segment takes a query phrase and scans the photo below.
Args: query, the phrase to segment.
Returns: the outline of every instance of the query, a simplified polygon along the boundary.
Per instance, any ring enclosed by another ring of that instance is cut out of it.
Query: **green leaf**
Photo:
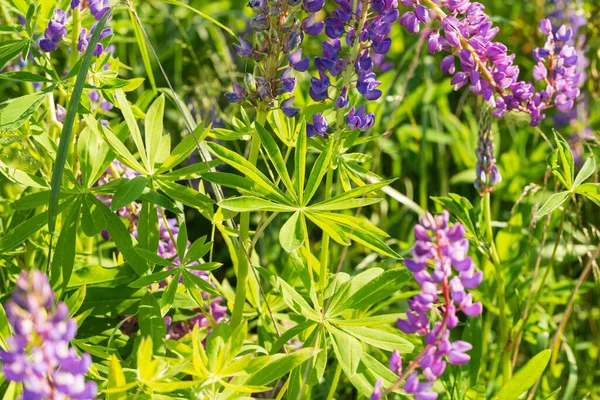
[[[332,221],[325,218],[321,218],[320,213],[316,213],[306,212],[306,216],[316,225],[326,233],[334,240],[338,243],[342,245],[347,246],[351,244],[348,238],[342,229],[338,225],[335,221]]]
[[[282,346],[287,343],[295,337],[316,324],[312,321],[308,321],[301,324],[299,324],[285,331],[277,340],[272,346],[270,354],[274,354],[278,353]]]
[[[202,211],[213,208],[209,206],[215,202],[205,195],[187,186],[185,186],[172,182],[160,180],[155,180],[157,185],[165,194],[173,199],[182,203],[185,205],[196,208]]]
[[[31,82],[51,82],[51,80],[41,75],[33,73],[26,71],[18,71],[14,72],[5,72],[0,75],[0,79],[8,80],[12,81]]]
[[[279,241],[282,247],[286,252],[290,253],[302,246],[307,237],[306,223],[302,211],[299,210],[294,213],[291,216],[283,225],[279,233]]]
[[[161,300],[161,313],[164,317],[171,308],[174,302],[177,289],[179,285],[180,272],[178,270],[173,276],[167,287],[164,291]]]
[[[383,255],[393,258],[397,259],[401,259],[400,255],[398,254],[379,238],[363,232],[355,230],[354,232],[345,231],[346,235],[351,239],[371,249],[378,252]]]
[[[466,198],[450,192],[449,197],[432,197],[432,200],[443,208],[448,210],[453,215],[461,222],[467,232],[468,233],[475,238],[479,237],[479,230],[475,228],[474,220],[476,220],[471,202]]]
[[[219,203],[220,207],[228,210],[237,212],[260,211],[283,212],[294,212],[298,209],[287,205],[279,204],[260,198],[252,196],[242,196],[223,200]]]
[[[558,132],[554,131],[557,148],[552,153],[550,157],[550,166],[554,175],[559,179],[566,188],[570,190],[573,186],[574,174],[574,162],[571,150],[568,144],[562,136]]]
[[[90,181],[92,177],[95,160],[98,155],[98,142],[96,132],[88,127],[85,127],[79,136],[77,143],[77,152],[80,164],[81,174],[81,180],[84,186],[89,187],[92,183]]]
[[[280,286],[284,301],[294,312],[307,318],[314,321],[320,321],[319,315],[315,312],[301,295],[297,293],[295,289],[282,279],[281,278],[277,278]]]
[[[147,201],[143,201],[138,223],[138,239],[139,247],[155,254],[157,253],[159,242],[159,226],[157,210],[155,205]]]
[[[463,331],[463,335],[462,340],[472,344],[473,348],[469,353],[472,358],[468,364],[460,367],[468,371],[469,375],[469,386],[474,387],[478,384],[479,378],[480,367],[482,360],[482,343],[483,339],[482,326],[482,320],[481,316],[478,316],[467,319],[467,325]]]
[[[163,271],[157,272],[150,275],[144,276],[137,279],[129,284],[128,286],[134,288],[142,288],[164,280],[169,276],[173,275],[177,270],[165,270]]]
[[[137,246],[134,250],[138,254],[145,259],[157,265],[171,267],[175,267],[176,265],[160,256],[155,252],[147,250],[141,247]]]
[[[321,208],[324,206],[338,203],[342,203],[350,199],[354,199],[379,189],[392,183],[396,179],[391,179],[372,184],[368,184],[351,189],[329,199],[319,203],[313,205],[312,208],[316,209]]]
[[[156,86],[155,79],[153,74],[152,65],[150,61],[149,55],[144,35],[140,27],[136,22],[135,17],[132,10],[128,10],[135,37],[138,45],[147,76],[148,76],[151,86],[154,92],[156,92]]]
[[[149,337],[152,339],[153,347],[153,352],[156,354],[164,354],[165,350],[163,341],[166,335],[166,324],[161,314],[159,304],[151,293],[147,292],[140,302],[138,313],[138,320],[140,327],[140,332],[142,336]]]
[[[277,199],[282,203],[291,205],[290,201],[286,199],[284,193],[278,188],[260,171],[242,156],[218,144],[209,142],[207,145],[211,152],[224,162],[230,165],[242,173],[249,179],[255,182],[255,184],[261,187]]]
[[[194,262],[198,260],[202,257],[206,255],[211,248],[212,242],[206,242],[206,236],[203,236],[192,243],[188,249],[185,256],[184,261],[185,264],[189,264],[190,262]]]
[[[296,190],[298,194],[300,204],[305,204],[304,199],[304,189],[306,169],[307,142],[306,131],[306,124],[303,119],[300,123],[301,125],[301,129],[297,137],[297,141],[295,151],[295,180],[294,182]]]
[[[202,125],[199,125],[192,134],[185,136],[171,152],[169,156],[162,164],[156,173],[161,174],[184,162],[196,148],[198,143],[202,142],[209,132],[209,130],[204,128]],[[214,163],[213,167],[219,164],[218,163]],[[202,165],[206,165],[206,163],[202,163]],[[210,164],[215,161],[211,161]]]
[[[566,201],[570,198],[572,192],[566,191],[562,192],[556,193],[549,197],[542,207],[541,206],[537,213],[537,217],[539,218],[553,211],[560,206]]]
[[[56,246],[51,263],[50,278],[51,285],[56,292],[59,288],[61,292],[67,285],[70,279],[73,269],[75,259],[77,235],[77,230],[81,206],[81,202],[78,198],[73,206],[71,206],[62,226],[60,235],[56,243]]]
[[[83,89],[91,62],[92,55],[107,20],[111,15],[114,7],[107,11],[98,22],[90,40],[81,62],[81,67],[74,86],[67,109],[60,138],[59,145],[55,160],[51,182],[51,195],[49,200],[48,219],[48,227],[51,234],[54,232],[60,193],[62,182],[62,177],[71,143],[71,138],[73,126],[83,91]]]
[[[113,212],[127,206],[139,198],[147,184],[148,181],[146,177],[142,176],[137,176],[132,179],[127,181],[122,185],[119,188],[115,193],[110,205]]]
[[[375,347],[388,351],[396,350],[401,353],[408,353],[412,351],[414,347],[410,342],[397,334],[387,331],[379,329],[361,326],[343,326],[341,329],[355,337],[361,341]]]
[[[551,351],[548,349],[539,353],[535,356],[512,377],[500,390],[494,398],[500,400],[516,400],[531,387],[542,375],[550,359]]]
[[[47,211],[29,218],[6,233],[0,240],[0,254],[8,251],[18,246],[37,232],[41,230],[48,222],[48,213]],[[71,205],[73,201],[73,198],[69,198],[64,201],[58,206],[57,215],[63,212],[66,207]]]
[[[120,363],[118,359],[115,355],[112,355],[110,359],[110,366],[108,369],[108,384],[107,389],[112,389],[121,388],[125,386],[127,382]],[[106,400],[126,400],[127,396],[124,389],[124,391],[116,393],[106,393]]]
[[[404,286],[409,280],[411,275],[405,268],[396,268],[384,272],[370,281],[350,297],[344,304],[345,308],[350,309],[364,309],[380,301],[389,297]]]
[[[77,312],[80,308],[84,301],[86,296],[86,287],[87,286],[83,285],[73,293],[70,297],[65,300],[65,304],[66,304],[69,310],[68,318],[74,317]]]
[[[312,169],[304,191],[304,198],[302,204],[304,207],[308,204],[316,192],[320,183],[330,167],[334,148],[333,144],[334,140],[329,140],[327,146],[317,159]]]
[[[348,199],[333,203],[329,203],[321,205],[313,205],[308,207],[309,210],[314,211],[335,211],[346,210],[354,208],[362,207],[378,203],[383,199],[380,198],[358,198],[354,199]]]
[[[149,167],[152,171],[156,162],[156,157],[159,151],[159,147],[163,132],[163,123],[165,100],[164,95],[160,95],[152,104],[148,110],[145,121],[145,142],[149,163]]]
[[[90,198],[93,195],[86,195],[83,200],[82,213],[82,220],[81,222],[83,233],[89,237],[92,237],[99,233],[106,228],[106,220],[102,213]]]
[[[335,354],[346,376],[351,377],[355,374],[359,365],[363,352],[361,343],[354,337],[332,326],[329,331]]]
[[[593,155],[587,159],[577,175],[574,182],[573,186],[576,187],[580,186],[584,182],[595,172],[596,166],[595,157],[594,159]]]
[[[90,197],[94,203],[102,213],[107,223],[107,229],[111,237],[123,255],[129,265],[141,276],[147,271],[148,267],[146,261],[141,257],[138,254],[134,248],[135,241],[119,216],[110,211],[100,200],[94,197]]]
[[[317,218],[324,218],[333,222],[344,225],[353,229],[358,230],[371,235],[386,238],[390,236],[384,231],[371,224],[368,220],[350,215],[344,214],[333,213],[325,212],[317,212],[319,213],[314,213]]]
[[[4,67],[8,62],[14,58],[26,48],[30,45],[30,40],[21,40],[9,41],[4,39],[0,44],[0,69],[4,69]],[[26,2],[22,1],[24,5],[24,9],[27,10]],[[24,14],[23,9],[19,10]]]
[[[6,350],[7,349],[6,340],[8,337],[12,336],[10,326],[3,306],[0,302],[0,347]]]
[[[575,188],[575,193],[581,194],[585,196],[592,201],[597,205],[600,206],[600,183],[585,183]]]
[[[304,348],[287,355],[281,354],[277,354],[271,357],[266,365],[248,377],[248,379],[243,383],[246,385],[265,385],[270,383],[285,375],[315,355],[319,351],[309,348]]]
[[[149,171],[153,169],[149,162],[148,155],[145,150],[140,130],[136,120],[134,114],[124,93],[120,88],[115,91],[115,97],[118,109],[121,109],[123,116],[125,120],[131,136],[142,159],[146,168]]]
[[[275,141],[266,129],[257,122],[256,121],[255,126],[263,146],[266,151],[268,157],[271,161],[281,180],[287,189],[291,194],[293,198],[296,198],[296,193],[292,182],[288,173],[287,168],[280,151]]]
[[[5,108],[1,110],[0,119],[0,129],[3,131],[13,131],[17,129],[31,118],[43,102],[46,94],[39,92],[37,93],[19,97],[11,101]]]
[[[198,288],[202,291],[206,292],[210,294],[218,295],[220,294],[216,289],[203,279],[198,276],[187,271],[183,270],[184,281],[188,280],[187,281],[194,284]]]

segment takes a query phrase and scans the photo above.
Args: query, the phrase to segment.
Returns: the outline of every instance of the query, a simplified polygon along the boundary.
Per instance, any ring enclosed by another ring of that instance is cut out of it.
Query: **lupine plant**
[[[541,0],[533,2],[450,0],[358,0],[70,1],[0,0],[0,395],[2,399],[383,399],[599,399],[600,309],[598,305],[600,185],[596,166],[600,84],[598,66],[600,6],[591,0]]]

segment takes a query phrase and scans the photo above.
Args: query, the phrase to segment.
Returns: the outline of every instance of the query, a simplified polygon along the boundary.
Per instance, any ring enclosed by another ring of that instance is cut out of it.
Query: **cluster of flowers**
[[[90,12],[97,22],[110,10],[109,4],[109,0],[89,0],[88,5]],[[89,36],[86,29],[82,28],[80,32],[77,45],[77,50],[80,52],[85,52],[88,46],[90,38],[93,33],[96,26],[96,22],[90,29]],[[99,41],[113,34],[112,28],[105,28],[100,32]],[[93,55],[98,56],[102,55],[105,49],[101,43],[97,43],[94,49]],[[71,0],[71,8],[74,9],[78,8],[80,4],[80,0]]]
[[[430,390],[433,383],[445,371],[447,362],[455,365],[467,363],[471,357],[465,353],[473,347],[470,343],[463,341],[449,341],[450,330],[456,327],[459,321],[457,314],[458,310],[470,317],[480,315],[482,311],[481,303],[473,301],[472,295],[465,290],[477,287],[484,277],[482,271],[477,271],[471,257],[467,256],[469,242],[465,237],[464,227],[459,223],[449,226],[449,213],[445,210],[441,215],[435,216],[427,213],[414,228],[414,232],[416,240],[411,259],[405,259],[406,267],[410,270],[421,287],[421,292],[408,301],[411,311],[406,313],[406,319],[398,319],[397,324],[400,330],[407,334],[417,334],[425,337],[425,346],[404,371],[399,353],[394,351],[390,359],[390,368],[400,376],[398,383],[404,382],[403,391],[414,395],[417,400],[429,400],[437,398],[437,393]],[[371,400],[381,399],[381,382],[378,382]],[[430,320],[430,315],[438,316],[436,323]],[[425,380],[420,381],[418,368]]]
[[[491,126],[491,114],[485,109],[481,111],[485,114],[480,119],[480,123],[478,135],[478,145],[476,151],[477,158],[475,187],[481,195],[492,192],[497,184],[502,182],[502,177],[498,168],[494,155],[494,147]]]
[[[0,360],[3,365],[3,372],[6,380],[23,383],[22,399],[69,399],[78,400],[94,399],[98,393],[96,383],[92,381],[86,382],[85,377],[92,363],[90,355],[86,353],[79,356],[74,348],[69,346],[69,342],[76,336],[77,328],[76,321],[68,317],[69,309],[62,301],[54,305],[54,296],[47,277],[39,270],[23,271],[18,278],[10,300],[6,304],[6,314],[15,335],[7,339],[9,350],[0,352]]]
[[[586,36],[582,31],[587,22],[584,10],[570,1],[564,0],[548,0],[551,6],[551,10],[548,14],[548,18],[551,22],[553,32],[557,32],[563,24],[570,26],[573,32],[572,38],[565,43],[574,47],[578,57],[576,68],[576,72],[580,75],[578,87],[582,88],[587,79],[586,69],[589,65],[589,60],[586,55],[588,50],[586,42]],[[568,140],[570,144],[575,159],[577,163],[581,163],[582,159],[581,154],[583,151],[582,141],[593,137],[592,129],[589,127],[588,102],[587,93],[583,92],[580,96],[579,100],[572,109],[565,112],[557,113],[554,117],[554,121],[557,126],[571,126],[574,132]]]
[[[161,215],[158,215],[159,225],[159,232],[158,255],[166,259],[173,259],[173,263],[178,264],[177,251],[175,245],[179,231],[179,226],[176,218],[167,218],[165,223]],[[203,327],[209,325],[208,320],[201,310],[195,310],[199,313],[194,317],[188,320],[172,324],[171,317],[165,317],[169,330],[169,338],[176,339],[181,337],[192,330],[195,325]],[[138,172],[130,168],[115,160],[98,181],[97,185],[103,185],[118,177],[131,179],[140,174]],[[137,238],[138,232],[137,230],[141,207],[138,203],[134,202],[129,205],[117,210],[116,214],[128,221],[128,227],[133,236]],[[221,321],[226,315],[227,308],[221,304],[222,300],[219,296],[211,300],[210,307],[210,311],[213,319],[217,322]],[[113,197],[109,195],[99,195],[98,197],[109,207]],[[189,271],[208,281],[208,276],[205,271],[191,270]],[[158,288],[163,288],[167,286],[170,278],[168,278],[157,285]],[[107,240],[109,239],[108,232],[103,232],[103,237]],[[127,329],[136,322],[132,319],[129,323]],[[203,298],[208,299],[209,295],[204,292],[202,294]],[[188,246],[192,243],[187,242]]]
[[[275,105],[275,100],[286,94],[293,94],[296,84],[296,78],[291,75],[293,70],[304,72],[309,68],[309,59],[302,56],[302,49],[298,48],[304,39],[304,34],[316,36],[322,31],[324,23],[315,21],[316,13],[323,8],[325,0],[249,0],[248,5],[256,14],[251,23],[251,27],[256,33],[259,43],[255,46],[250,42],[240,38],[240,44],[234,44],[234,49],[239,56],[249,58],[257,62],[257,71],[254,76],[247,75],[245,88],[236,83],[233,84],[233,92],[225,93],[229,102],[238,102],[247,101],[256,106],[260,103],[270,108]],[[294,96],[279,101],[279,106],[286,116],[293,117],[299,113],[300,109],[293,106]],[[300,21],[303,12],[310,14]],[[280,69],[284,70],[279,74]]]
[[[508,111],[517,110],[530,114],[532,126],[536,126],[545,116],[542,112],[554,104],[563,111],[573,106],[571,100],[576,93],[572,91],[579,78],[574,69],[569,68],[571,62],[576,60],[568,50],[561,56],[557,55],[563,50],[554,48],[555,42],[548,43],[546,51],[537,54],[536,61],[543,62],[534,75],[538,79],[545,75],[549,77],[547,89],[536,92],[533,83],[519,80],[519,67],[513,63],[515,55],[509,55],[507,46],[502,43],[492,41],[499,29],[493,25],[485,11],[485,7],[479,3],[468,0],[400,0],[404,5],[413,8],[400,18],[400,23],[412,33],[418,32],[421,25],[437,19],[439,27],[426,33],[428,38],[428,50],[433,54],[441,50],[452,53],[442,60],[441,68],[444,73],[453,74],[452,83],[458,89],[470,83],[469,89],[476,94],[482,96],[491,106],[496,117],[501,117]],[[565,27],[557,39],[562,41],[571,35]],[[456,72],[455,55],[458,59],[461,71]],[[540,73],[545,70],[545,74]]]
[[[44,32],[44,37],[40,40],[39,44],[42,51],[47,52],[51,52],[57,49],[60,42],[64,37],[67,33],[67,29],[65,26],[67,15],[63,10],[59,9],[54,9],[54,19],[50,20],[47,27]]]
[[[378,88],[380,84],[374,71],[377,62],[381,63],[385,54],[389,52],[392,42],[389,36],[392,24],[398,19],[397,0],[357,0],[354,9],[352,0],[336,0],[338,6],[325,21],[325,34],[331,39],[323,43],[321,56],[315,57],[314,62],[320,76],[312,78],[309,93],[312,99],[318,102],[329,99],[329,90],[332,86],[330,77],[340,77],[337,81],[337,94],[334,107],[338,111],[348,108],[350,104],[349,94],[354,87],[367,100],[377,100],[383,94]],[[358,108],[352,106],[345,118],[346,126],[351,130],[365,131],[373,126],[376,117],[371,113],[366,113],[365,106]],[[328,121],[320,114],[314,114],[312,124],[307,124],[307,134],[311,136],[315,135],[326,136],[329,130]],[[344,112],[338,112],[338,117],[343,117]]]

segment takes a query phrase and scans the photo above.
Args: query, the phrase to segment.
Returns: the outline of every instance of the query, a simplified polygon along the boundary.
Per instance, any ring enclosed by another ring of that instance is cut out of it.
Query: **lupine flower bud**
[[[313,115],[313,124],[308,124],[307,122],[306,129],[307,137],[311,137],[317,135],[324,137],[327,135],[329,128],[327,120],[320,113],[316,113],[318,114]]]
[[[54,19],[48,22],[48,26],[45,30],[43,39],[39,43],[41,50],[45,52],[51,52],[57,49],[59,43],[62,39],[67,34],[67,30],[64,24],[66,20],[66,15],[64,11],[59,9],[54,9]]]
[[[60,301],[54,308],[54,296],[47,277],[37,269],[32,271],[23,271],[17,280],[11,299],[6,304],[6,314],[15,335],[7,339],[8,349],[0,351],[0,360],[3,365],[3,372],[6,380],[23,383],[22,399],[70,398],[76,400],[94,399],[97,394],[96,382],[85,382],[85,375],[91,365],[91,356],[85,353],[79,356],[74,348],[69,347],[69,341],[75,337],[77,329],[76,321],[68,318],[68,307]]]
[[[482,116],[480,119],[480,123],[478,135],[478,144],[476,152],[477,156],[476,173],[476,177],[475,186],[482,196],[486,193],[494,190],[495,186],[501,182],[502,178],[498,168],[495,162],[493,139],[491,133],[491,120],[490,115],[486,110],[482,110]]]

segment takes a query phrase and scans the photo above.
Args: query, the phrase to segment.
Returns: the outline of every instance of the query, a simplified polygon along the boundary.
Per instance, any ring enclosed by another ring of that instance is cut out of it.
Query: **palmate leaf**
[[[256,129],[266,153],[286,188],[295,200],[297,197],[296,192],[287,170],[284,160],[280,151],[271,135],[264,127],[257,123],[255,123]]]
[[[153,170],[150,164],[149,158],[145,148],[140,130],[132,110],[127,99],[126,100],[125,93],[120,89],[115,90],[115,97],[117,101],[117,107],[121,110],[130,133],[130,136],[133,140],[147,171]]]
[[[317,159],[312,169],[304,190],[304,196],[302,204],[304,207],[308,204],[316,192],[326,173],[331,164],[331,161],[333,156],[334,144],[332,138],[328,142],[326,147]]]
[[[290,253],[302,246],[308,235],[303,211],[298,210],[284,223],[279,233],[279,241],[282,247],[286,252]]]
[[[163,135],[163,121],[165,101],[164,95],[160,95],[151,105],[147,112],[145,122],[145,143],[149,165],[150,170],[153,170],[156,162],[160,147],[161,139]]]

